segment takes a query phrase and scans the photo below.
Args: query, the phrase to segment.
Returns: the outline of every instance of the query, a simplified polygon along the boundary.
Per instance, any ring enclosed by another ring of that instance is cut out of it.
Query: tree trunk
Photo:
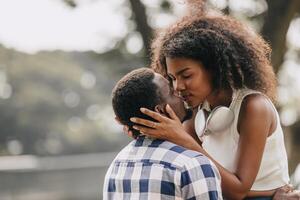
[[[148,60],[149,62],[150,51],[151,53],[150,44],[153,34],[153,31],[151,27],[149,26],[147,18],[146,9],[143,3],[139,0],[129,0],[131,7],[132,11],[134,14],[134,18],[136,23],[137,29],[137,31],[141,33],[142,38],[144,45],[146,55],[146,60]]]
[[[299,156],[300,148],[300,134],[299,136],[300,130],[300,121],[297,121],[292,127],[288,127],[291,129],[291,144],[289,158],[289,167],[290,173],[294,172],[295,169],[300,162],[300,154]]]
[[[265,38],[272,46],[272,62],[274,69],[277,74],[283,62],[284,55],[286,51],[286,34],[288,30],[291,21],[295,16],[296,13],[300,11],[300,0],[267,0],[268,5],[269,7],[265,19],[264,25],[262,29],[262,34]]]
[[[265,39],[271,44],[272,50],[272,63],[276,74],[279,70],[284,60],[284,56],[287,48],[286,45],[286,35],[290,24],[295,15],[300,12],[300,0],[267,0],[268,5],[269,7],[265,19],[264,25],[261,32]],[[300,130],[298,125],[298,128],[285,127],[284,130],[287,141],[288,152],[289,162],[289,170],[291,174],[294,171],[297,165],[300,161],[300,157],[298,153],[300,149],[300,140],[296,133]]]

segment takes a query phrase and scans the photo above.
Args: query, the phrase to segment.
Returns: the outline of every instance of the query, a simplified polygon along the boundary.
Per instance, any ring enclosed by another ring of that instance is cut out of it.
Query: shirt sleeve
[[[109,191],[110,177],[112,170],[113,165],[111,164],[108,169],[105,176],[103,184],[102,199],[105,200],[109,199]]]
[[[215,165],[205,156],[199,155],[199,156],[192,158],[191,161],[185,164],[185,168],[181,172],[181,177],[180,181],[182,197],[183,199],[194,200],[218,200],[222,199],[221,186],[221,182],[220,175]]]

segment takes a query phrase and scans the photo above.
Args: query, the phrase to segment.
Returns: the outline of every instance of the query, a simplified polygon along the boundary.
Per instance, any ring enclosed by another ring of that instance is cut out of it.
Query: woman
[[[225,198],[234,199],[254,198],[259,199],[271,199],[277,189],[289,183],[286,151],[284,145],[282,128],[281,128],[278,114],[272,102],[275,98],[276,80],[270,61],[270,48],[262,38],[234,19],[223,16],[198,15],[185,17],[170,27],[162,34],[156,38],[153,47],[154,53],[152,67],[169,79],[174,91],[191,107],[198,111],[195,122],[197,132],[202,141],[201,145],[191,135],[190,130],[194,130],[193,120],[183,126],[170,107],[166,107],[169,116],[164,116],[159,113],[142,108],[140,111],[156,120],[152,121],[138,118],[132,118],[136,129],[148,136],[167,140],[190,149],[198,151],[209,157],[219,169],[222,179],[222,190]],[[197,126],[202,122],[201,118],[207,121],[203,126]]]

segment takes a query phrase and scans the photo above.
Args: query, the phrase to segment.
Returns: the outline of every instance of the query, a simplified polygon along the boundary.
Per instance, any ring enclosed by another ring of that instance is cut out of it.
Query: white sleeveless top
[[[269,100],[273,107],[276,113],[277,119],[277,126],[274,132],[267,139],[261,163],[257,176],[251,189],[256,191],[269,190],[277,188],[283,186],[289,182],[288,168],[288,164],[282,129],[280,123],[279,116],[273,103]],[[235,117],[233,122],[229,128],[220,133],[207,135],[202,137],[203,142],[202,146],[208,153],[213,158],[229,171],[234,172],[236,171],[236,167],[237,151],[239,140],[239,134],[237,130],[237,126],[239,113],[242,101],[245,96],[256,93],[260,93],[260,92],[248,89],[242,89],[234,92],[233,96],[233,100],[229,108],[234,112]]]

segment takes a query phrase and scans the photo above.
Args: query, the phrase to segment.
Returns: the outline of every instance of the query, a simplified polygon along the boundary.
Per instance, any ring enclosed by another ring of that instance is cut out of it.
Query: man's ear
[[[115,120],[118,124],[123,125],[121,122],[120,118],[116,116],[115,115]]]

